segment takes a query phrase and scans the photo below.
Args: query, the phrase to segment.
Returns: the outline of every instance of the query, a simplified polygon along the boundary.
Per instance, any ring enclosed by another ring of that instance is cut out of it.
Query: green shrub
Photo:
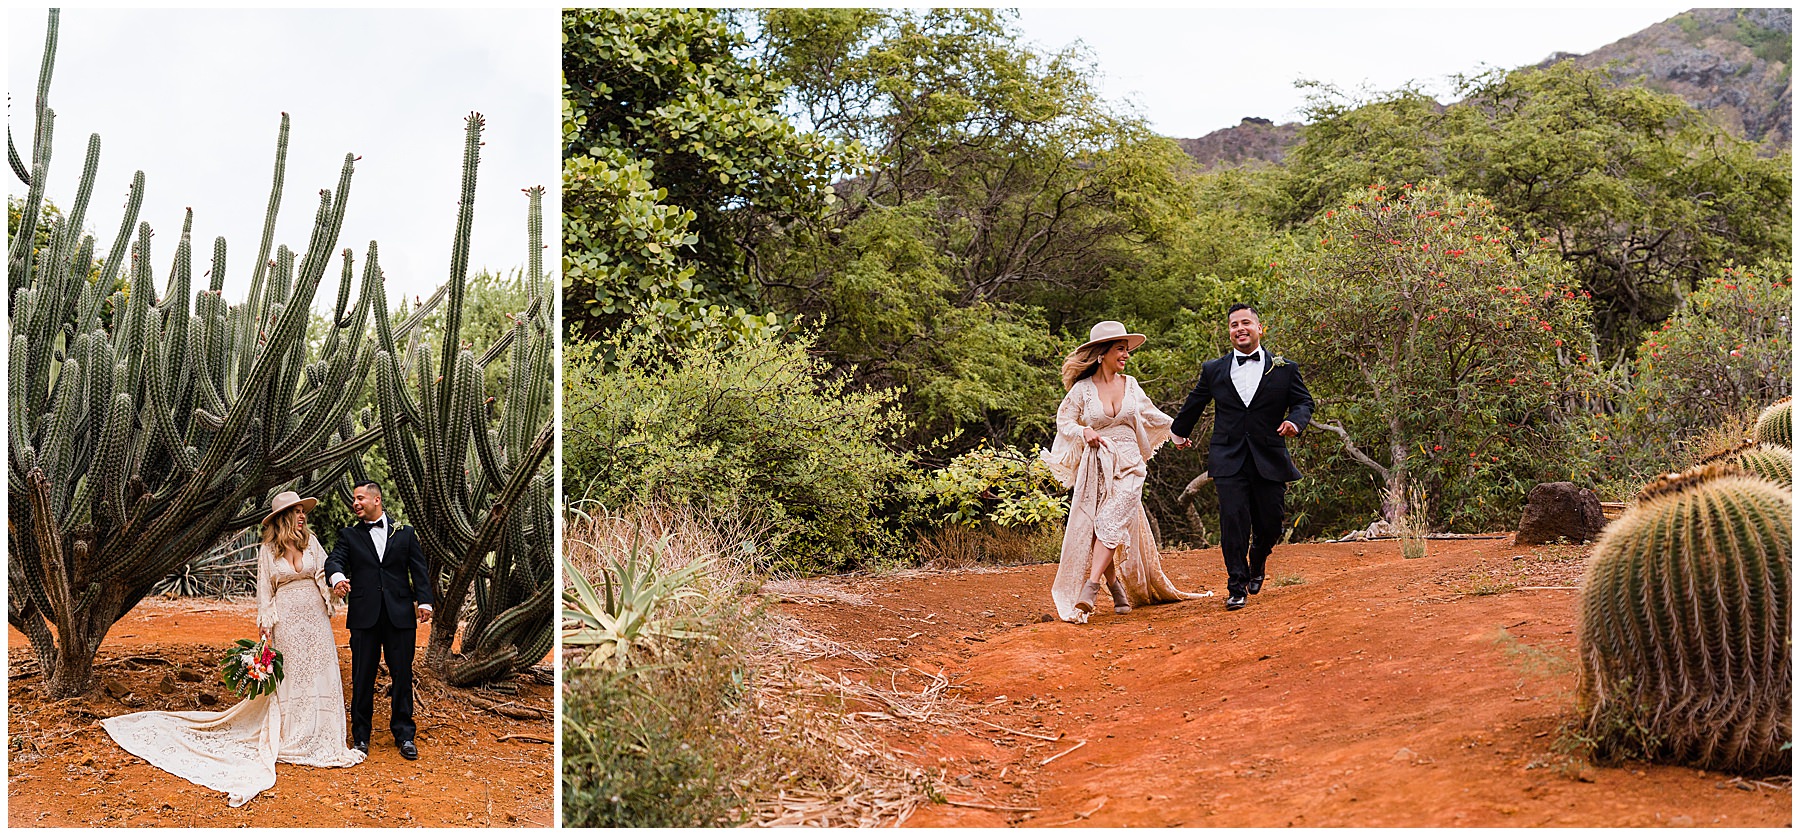
[[[984,446],[954,458],[946,467],[925,473],[910,484],[928,520],[935,524],[974,527],[987,523],[1009,528],[1032,528],[1064,522],[1069,511],[1063,490],[1042,460],[1009,446],[997,449]]]
[[[602,343],[571,345],[564,350],[565,493],[617,508],[649,502],[694,506],[754,515],[770,536],[760,569],[807,574],[841,571],[898,548],[897,537],[884,529],[881,514],[910,457],[887,446],[903,428],[894,390],[854,391],[811,354],[812,335],[756,333],[669,345],[657,320],[646,316]]]
[[[1598,468],[1605,478],[1634,478],[1638,481],[1679,466],[1681,458],[1673,452],[1683,447],[1702,448],[1719,440],[1711,437],[1715,428],[1733,425],[1792,392],[1792,293],[1790,264],[1766,261],[1753,268],[1727,268],[1686,298],[1679,309],[1641,342],[1615,413],[1601,417],[1590,437],[1599,457]]]
[[[567,669],[563,705],[563,823],[575,827],[694,827],[736,823],[733,811],[741,802],[730,790],[739,765],[738,736],[728,729],[733,715],[747,695],[745,670],[731,639],[674,643],[656,664],[622,672],[608,668]],[[729,630],[732,619],[718,619],[715,627]]]

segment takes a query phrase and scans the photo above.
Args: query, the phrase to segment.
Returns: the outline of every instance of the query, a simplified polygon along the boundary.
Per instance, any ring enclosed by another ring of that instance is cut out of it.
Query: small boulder
[[[1560,539],[1570,543],[1586,542],[1595,538],[1606,524],[1600,502],[1592,490],[1579,487],[1570,482],[1540,483],[1530,491],[1514,543],[1521,545],[1536,545],[1556,542]]]

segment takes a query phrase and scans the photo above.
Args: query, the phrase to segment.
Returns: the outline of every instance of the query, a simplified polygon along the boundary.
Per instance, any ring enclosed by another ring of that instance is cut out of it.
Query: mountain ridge
[[[1762,144],[1766,155],[1792,150],[1791,75],[1792,8],[1694,8],[1585,54],[1556,52],[1528,68],[1544,68],[1566,60],[1582,68],[1603,70],[1618,84],[1640,84],[1654,91],[1677,94],[1732,134]],[[1204,170],[1281,163],[1300,140],[1302,122],[1277,123],[1253,115],[1232,126],[1195,138],[1173,138]]]

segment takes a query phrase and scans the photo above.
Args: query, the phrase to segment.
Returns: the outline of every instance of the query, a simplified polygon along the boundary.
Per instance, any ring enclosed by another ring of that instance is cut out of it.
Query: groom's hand
[[[1192,447],[1192,441],[1187,438],[1176,436],[1171,436],[1174,446],[1178,449],[1188,449]]]
[[[425,606],[420,606],[416,605],[415,610],[417,615],[418,623],[423,624],[429,622],[432,616],[432,608]]]
[[[1295,424],[1290,421],[1283,421],[1278,428],[1278,434],[1284,437],[1294,437],[1298,435],[1299,431]]]

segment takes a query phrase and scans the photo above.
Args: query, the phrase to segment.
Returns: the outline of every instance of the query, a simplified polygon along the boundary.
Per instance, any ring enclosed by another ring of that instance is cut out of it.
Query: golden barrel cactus
[[[1635,507],[1610,526],[1595,547],[1584,586],[1580,625],[1581,703],[1585,735],[1602,761],[1632,756],[1750,774],[1786,772],[1790,763],[1791,632],[1789,627],[1792,498],[1790,489],[1746,473],[1734,463],[1713,463],[1661,478],[1643,490]]]

